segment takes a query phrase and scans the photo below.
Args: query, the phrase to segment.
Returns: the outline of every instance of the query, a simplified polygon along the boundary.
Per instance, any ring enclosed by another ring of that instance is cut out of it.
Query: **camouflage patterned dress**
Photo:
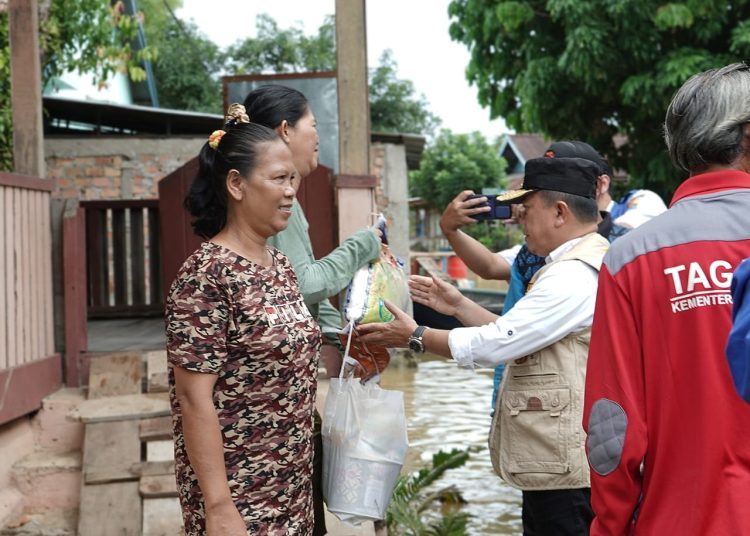
[[[266,268],[253,263],[216,244],[206,242],[184,263],[171,289],[167,305],[167,349],[170,364],[188,370],[219,375],[214,391],[214,404],[222,427],[227,478],[235,504],[247,523],[249,535],[311,535],[313,526],[311,474],[312,470],[312,431],[319,349],[321,342],[320,330],[308,311],[299,292],[296,277],[286,257],[276,250],[270,249],[275,264]],[[205,534],[205,518],[202,494],[186,453],[180,405],[175,396],[173,371],[170,366],[170,397],[173,416],[177,481],[187,536]]]

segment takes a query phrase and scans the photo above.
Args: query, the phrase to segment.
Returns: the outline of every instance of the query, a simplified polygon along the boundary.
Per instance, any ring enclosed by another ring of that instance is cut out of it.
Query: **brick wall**
[[[183,138],[107,137],[55,138],[46,137],[45,142],[45,153],[48,178],[55,179],[56,185],[53,196],[57,198],[78,198],[82,200],[96,200],[156,198],[158,181],[197,155],[206,138],[193,137]]]
[[[45,137],[45,153],[48,179],[56,179],[55,198],[70,198],[77,197],[82,200],[156,198],[158,181],[197,155],[206,138],[200,137],[177,138],[113,137],[83,137],[79,138],[63,137]],[[386,166],[386,145],[378,143],[371,146],[371,173],[377,177],[376,202],[380,210],[387,210],[389,203],[382,181]]]

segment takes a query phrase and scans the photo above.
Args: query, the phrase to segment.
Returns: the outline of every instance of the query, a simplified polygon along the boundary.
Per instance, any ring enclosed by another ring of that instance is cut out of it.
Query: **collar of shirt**
[[[578,237],[565,242],[552,251],[545,259],[545,263],[548,264],[558,259],[573,248],[583,237]]]
[[[669,206],[671,207],[677,202],[687,197],[702,195],[718,192],[724,190],[737,189],[742,188],[746,189],[750,188],[750,175],[742,171],[731,169],[720,170],[693,176],[685,180],[676,190]]]

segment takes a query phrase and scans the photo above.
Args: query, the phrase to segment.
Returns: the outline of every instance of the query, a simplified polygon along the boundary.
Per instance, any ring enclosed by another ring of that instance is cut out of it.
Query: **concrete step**
[[[0,528],[0,536],[76,536],[78,514],[77,510],[72,511],[68,510],[62,511],[56,510],[30,515],[25,514],[15,522],[4,528]]]
[[[83,390],[78,388],[62,388],[45,398],[42,402],[42,407],[32,420],[36,449],[60,452],[67,452],[81,449],[83,444],[84,430],[84,424],[67,419],[66,415],[80,404],[85,398]]]
[[[33,515],[50,511],[77,511],[80,498],[81,480],[81,450],[58,452],[46,450],[36,450],[15,464],[11,473],[11,482],[25,497],[25,514]]]
[[[22,517],[24,506],[24,496],[14,487],[8,486],[0,490],[0,528],[10,525],[18,521]]]
[[[22,417],[4,425],[0,426],[0,489],[4,489],[8,485],[13,465],[28,453],[33,451],[35,447],[35,439],[30,418]]]

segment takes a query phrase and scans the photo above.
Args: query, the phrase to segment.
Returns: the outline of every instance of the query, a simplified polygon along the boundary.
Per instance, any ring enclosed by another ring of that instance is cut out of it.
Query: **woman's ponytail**
[[[191,224],[195,234],[207,239],[213,237],[226,225],[227,211],[227,195],[225,186],[217,183],[221,174],[217,172],[217,151],[211,147],[207,141],[203,146],[199,154],[199,167],[198,172],[192,183],[183,205],[193,217]]]

